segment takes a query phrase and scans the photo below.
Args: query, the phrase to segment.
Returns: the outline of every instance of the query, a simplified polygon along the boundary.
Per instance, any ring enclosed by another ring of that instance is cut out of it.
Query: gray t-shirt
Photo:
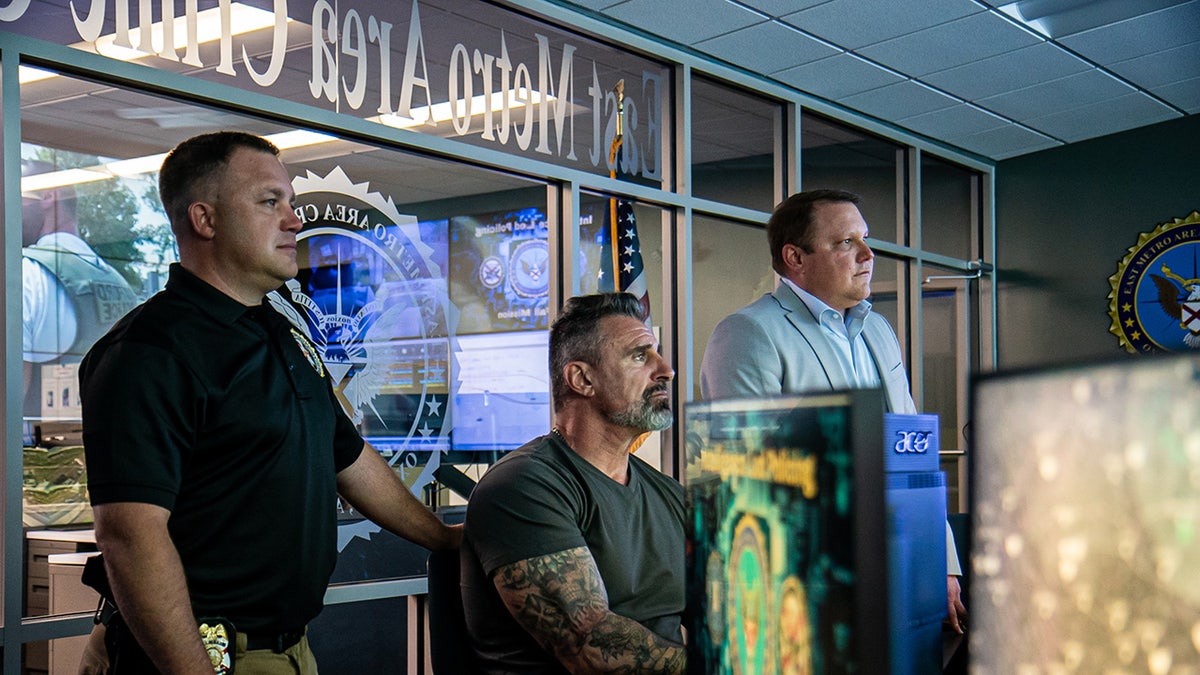
[[[552,655],[544,651],[506,610],[490,577],[498,568],[519,561],[586,545],[591,552],[607,590],[611,611],[637,621],[667,640],[682,643],[681,622],[685,604],[685,546],[683,489],[678,483],[631,455],[629,485],[620,485],[579,456],[555,434],[537,438],[498,461],[477,484],[468,503],[462,557],[462,591],[470,638],[485,672],[565,672]]]

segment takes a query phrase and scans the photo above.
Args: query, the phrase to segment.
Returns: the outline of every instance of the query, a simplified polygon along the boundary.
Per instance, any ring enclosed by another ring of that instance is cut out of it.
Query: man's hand
[[[414,497],[396,473],[372,446],[366,443],[356,461],[337,474],[338,491],[354,508],[374,522],[395,534],[430,550],[450,550],[459,548],[462,537],[462,526],[448,526]]]
[[[948,603],[948,613],[946,621],[955,632],[961,634],[966,630],[966,624],[967,612],[961,598],[961,588],[957,576],[949,575],[947,579]]]
[[[197,632],[182,562],[168,532],[169,510],[146,503],[118,502],[93,506],[97,544],[104,556],[106,572],[125,623],[141,648],[145,651],[159,671],[177,674],[212,675],[212,665]]]

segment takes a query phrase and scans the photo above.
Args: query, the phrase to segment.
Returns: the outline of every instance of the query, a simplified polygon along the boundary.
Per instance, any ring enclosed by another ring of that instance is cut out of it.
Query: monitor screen
[[[449,222],[450,238],[450,298],[459,311],[457,333],[462,334],[547,328],[550,275],[547,220],[542,209],[531,207],[526,209],[452,217]]]
[[[888,673],[888,604],[882,438],[882,404],[877,392],[856,392],[687,404],[686,410],[689,561],[689,663],[698,664],[697,672],[726,673]]]
[[[976,675],[1011,673],[1181,673],[1200,670],[1200,357],[1176,356],[1064,367],[986,376],[974,383],[971,448],[972,582],[968,607],[972,619],[971,670]]]
[[[550,394],[548,356],[548,330],[458,336],[454,360],[454,388],[455,422],[451,435],[452,450],[509,450],[517,448],[537,436],[548,433],[550,428]]]

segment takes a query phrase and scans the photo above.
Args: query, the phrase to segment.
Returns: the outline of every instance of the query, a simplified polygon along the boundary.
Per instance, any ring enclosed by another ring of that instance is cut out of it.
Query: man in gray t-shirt
[[[679,484],[628,453],[631,446],[643,433],[668,427],[672,421],[668,386],[675,372],[658,352],[659,346],[635,297],[628,294],[606,294],[572,298],[550,331],[550,364],[555,407],[555,427],[549,435],[535,439],[496,463],[476,486],[468,506],[462,552],[462,588],[471,645],[484,672],[559,673],[569,671],[682,673],[686,664],[681,625],[685,602],[685,546],[683,493]]]

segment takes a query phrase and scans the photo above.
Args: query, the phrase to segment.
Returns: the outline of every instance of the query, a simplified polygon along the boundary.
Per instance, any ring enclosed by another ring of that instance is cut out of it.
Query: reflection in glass
[[[903,348],[908,343],[907,336],[903,331],[903,325],[900,320],[901,309],[900,298],[907,296],[901,290],[901,276],[905,268],[905,262],[888,256],[882,255],[876,250],[871,285],[872,292],[869,300],[872,304],[872,312],[883,315],[896,332],[902,348],[902,352],[907,353]],[[911,373],[911,365],[908,358],[904,358],[905,363]]]
[[[652,325],[660,326],[669,319],[664,314],[662,293],[663,283],[662,224],[667,213],[661,208],[614,197],[610,198],[592,193],[582,193],[580,203],[579,237],[580,250],[577,268],[580,278],[581,293],[611,292],[620,286],[619,277],[626,276],[640,267],[644,275]],[[616,247],[611,244],[615,235]],[[618,277],[617,287],[612,281]]]
[[[860,209],[870,229],[870,237],[897,243],[907,243],[907,219],[904,212],[907,177],[904,147],[805,110],[802,114],[801,129],[802,150],[800,159],[802,189],[832,188],[849,190],[860,195],[863,199]]]
[[[778,164],[776,155],[777,139],[781,134],[782,104],[702,77],[696,76],[692,82],[692,172],[693,194],[698,197],[770,212],[778,201],[774,192],[775,178]]]
[[[93,343],[139,302],[161,288],[167,266],[176,256],[166,219],[154,198],[155,183],[144,175],[71,185],[44,181],[58,172],[97,164],[99,157],[27,141],[22,148],[22,199],[22,351],[24,388],[24,524],[32,528],[91,522],[85,486],[77,373],[80,360]]]
[[[697,215],[693,224],[694,243],[692,252],[694,308],[692,366],[694,374],[692,400],[701,400],[698,374],[708,340],[716,326],[722,319],[774,289],[776,278],[771,263],[765,228]]]
[[[948,450],[965,448],[964,428],[966,380],[967,368],[959,363],[967,359],[967,355],[961,353],[967,330],[968,317],[964,316],[967,307],[966,286],[962,280],[934,280],[923,286],[921,295],[922,365],[922,388],[924,412],[937,413],[940,417],[942,448]],[[949,276],[962,274],[953,270],[927,265],[923,269],[926,276]]]
[[[974,230],[979,227],[978,202],[975,196],[980,174],[957,166],[923,152],[921,159],[921,214],[922,248],[930,251],[968,260],[978,257],[974,252]]]
[[[173,238],[157,197],[156,171],[164,153],[189,136],[225,128],[277,138],[297,195],[295,207],[303,223],[298,249],[299,275],[273,296],[273,304],[311,339],[347,413],[414,491],[422,491],[440,465],[486,463],[549,428],[549,390],[545,372],[549,281],[545,184],[459,164],[381,148],[59,75],[27,84],[22,89],[23,159],[44,162],[22,192],[32,231],[67,214],[62,196],[76,192],[79,238],[126,283],[137,303],[160,289],[175,255]],[[25,439],[26,526],[39,528],[89,524],[74,364],[89,345],[71,345],[71,358],[44,358],[30,378]],[[390,578],[408,567],[397,563],[398,540],[343,507],[340,513],[338,579]],[[519,359],[522,368],[497,370],[500,354]],[[25,612],[43,614],[49,609],[30,595]],[[102,317],[114,319],[126,310],[100,305]],[[51,350],[24,350],[45,356]]]

